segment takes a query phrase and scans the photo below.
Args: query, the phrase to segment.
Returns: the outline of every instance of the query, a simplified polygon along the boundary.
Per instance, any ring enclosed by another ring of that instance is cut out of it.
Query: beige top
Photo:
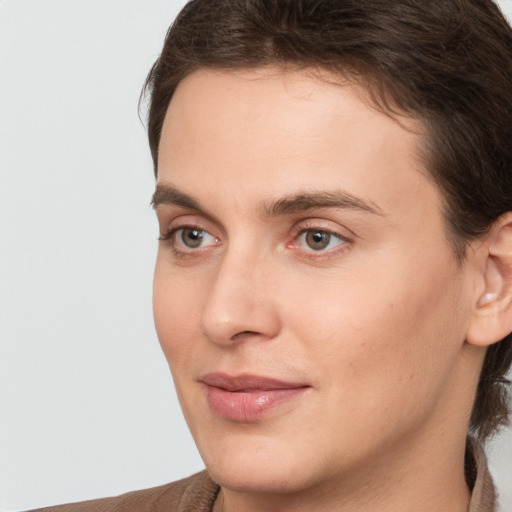
[[[210,512],[219,490],[218,486],[211,479],[205,470],[185,479],[158,487],[132,492],[119,496],[45,508],[33,512],[142,512]]]
[[[472,493],[468,512],[494,512],[496,509],[494,485],[489,471],[485,454],[481,446],[474,441],[468,441],[468,445],[466,465],[466,478],[472,489]]]
[[[33,512],[178,512],[211,512],[214,502],[219,491],[218,485],[212,481],[207,472],[203,471],[185,479],[158,487],[132,492],[115,497],[45,508]],[[466,467],[466,475],[468,482],[473,489],[468,512],[495,512],[495,502],[493,482],[488,470],[486,458],[482,448],[474,442],[469,443],[469,454]]]

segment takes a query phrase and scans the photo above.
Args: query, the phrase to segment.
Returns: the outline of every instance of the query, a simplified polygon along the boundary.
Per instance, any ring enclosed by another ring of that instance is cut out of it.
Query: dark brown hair
[[[150,93],[148,128],[150,145],[156,173],[159,142],[164,118],[175,89],[183,78],[200,68],[234,69],[272,65],[324,70],[365,86],[375,106],[389,114],[401,113],[420,120],[427,129],[424,156],[428,171],[444,193],[446,224],[455,253],[460,260],[464,260],[467,242],[483,235],[502,214],[512,210],[512,30],[495,4],[488,0],[192,0],[183,9],[168,31],[162,52],[149,74],[144,91]],[[508,420],[508,382],[506,375],[512,362],[512,334],[488,348],[471,418],[471,430],[483,440]]]

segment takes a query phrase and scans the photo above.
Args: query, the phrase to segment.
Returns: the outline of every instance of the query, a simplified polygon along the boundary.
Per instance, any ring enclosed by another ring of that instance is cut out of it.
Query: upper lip
[[[231,392],[241,391],[262,390],[262,391],[308,387],[306,383],[288,382],[273,378],[249,374],[241,374],[232,376],[219,372],[205,374],[200,380],[206,385],[223,389]]]

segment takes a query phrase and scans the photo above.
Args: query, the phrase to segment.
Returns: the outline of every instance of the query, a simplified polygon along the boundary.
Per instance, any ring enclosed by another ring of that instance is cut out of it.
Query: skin
[[[170,367],[184,414],[210,475],[223,486],[214,510],[235,511],[346,511],[466,511],[470,500],[463,473],[464,446],[472,402],[485,349],[466,342],[478,294],[483,292],[481,251],[471,249],[466,262],[457,262],[448,240],[442,212],[442,196],[418,157],[422,138],[420,123],[404,118],[398,122],[368,105],[356,87],[326,83],[311,73],[262,69],[247,71],[198,71],[181,82],[168,108],[161,138],[155,203],[161,235],[154,281],[154,314],[158,335]],[[232,421],[218,416],[208,405],[202,375],[211,372],[255,374],[309,385],[306,392],[254,421]],[[204,230],[201,245],[189,247],[184,227]],[[323,250],[313,249],[307,242],[316,231],[331,239]]]

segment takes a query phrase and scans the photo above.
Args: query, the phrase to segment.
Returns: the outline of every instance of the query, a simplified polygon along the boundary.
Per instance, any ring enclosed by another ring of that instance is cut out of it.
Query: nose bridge
[[[220,344],[228,344],[240,339],[241,334],[256,336],[261,339],[273,338],[279,330],[279,322],[278,313],[271,298],[271,277],[272,271],[268,261],[262,254],[258,254],[246,247],[228,249],[225,253],[211,284],[210,293],[206,301],[202,315],[202,331],[211,341]]]

